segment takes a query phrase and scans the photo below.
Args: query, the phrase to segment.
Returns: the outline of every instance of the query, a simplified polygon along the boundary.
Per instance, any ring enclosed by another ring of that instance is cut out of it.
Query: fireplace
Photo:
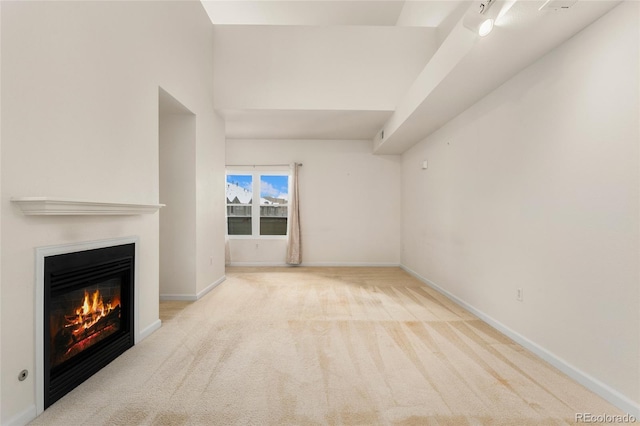
[[[48,256],[44,257],[43,320],[43,357],[44,405],[45,409],[134,345],[134,287],[135,243],[130,243]]]

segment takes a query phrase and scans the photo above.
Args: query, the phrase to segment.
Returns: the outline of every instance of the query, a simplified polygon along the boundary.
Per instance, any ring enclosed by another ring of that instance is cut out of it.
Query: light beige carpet
[[[398,268],[229,268],[226,281],[196,303],[161,302],[162,328],[46,410],[32,425],[554,425],[574,423],[576,412],[620,414],[620,411]]]

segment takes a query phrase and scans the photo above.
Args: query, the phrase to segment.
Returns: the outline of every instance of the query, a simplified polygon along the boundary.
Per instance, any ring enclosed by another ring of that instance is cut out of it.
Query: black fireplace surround
[[[135,244],[126,244],[45,257],[44,268],[44,404],[45,409],[134,345],[134,276]]]

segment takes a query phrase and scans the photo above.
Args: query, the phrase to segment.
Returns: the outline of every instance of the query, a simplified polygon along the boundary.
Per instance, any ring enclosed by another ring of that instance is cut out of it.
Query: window
[[[252,212],[253,190],[253,175],[227,175],[226,192],[227,213],[228,235],[252,235]]]
[[[289,189],[289,172],[228,172],[226,178],[226,195],[228,236],[287,236],[287,231]]]

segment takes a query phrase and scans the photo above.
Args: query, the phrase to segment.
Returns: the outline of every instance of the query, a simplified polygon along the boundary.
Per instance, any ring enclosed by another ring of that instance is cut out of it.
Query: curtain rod
[[[291,163],[287,164],[257,164],[259,165],[253,164],[227,164],[226,167],[283,167],[287,166],[287,167],[291,166]],[[297,163],[300,167],[304,165],[301,163]]]

